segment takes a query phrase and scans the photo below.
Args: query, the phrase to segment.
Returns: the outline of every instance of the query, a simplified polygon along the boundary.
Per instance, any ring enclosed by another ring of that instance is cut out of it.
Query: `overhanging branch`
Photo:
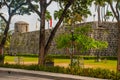
[[[9,6],[6,1],[7,0],[4,0],[4,4],[9,8]]]
[[[27,4],[27,2],[26,2],[24,3],[23,3],[18,6],[13,10],[11,14],[13,15],[20,7]]]
[[[14,1],[15,0],[12,0],[9,5],[11,6]]]
[[[54,0],[50,0],[47,4],[48,7],[52,2]]]
[[[31,2],[31,0],[27,0],[27,1],[29,5],[37,14],[38,15],[42,14],[37,10],[35,8]]]
[[[50,47],[52,41],[54,37],[56,32],[63,20],[66,14],[68,9],[75,0],[69,0],[65,7],[61,16],[59,20],[52,31],[51,32],[51,33],[45,46],[45,54],[43,55],[46,55],[48,50]]]
[[[117,20],[118,22],[119,20],[119,19],[116,13],[116,11],[115,11],[111,2],[108,2],[110,5],[112,11]]]
[[[119,13],[118,9],[119,1],[117,1],[116,5],[115,9],[116,7],[116,13],[118,17],[118,21],[119,19]]]
[[[4,16],[1,15],[4,13],[0,13],[0,17],[5,21],[6,24],[7,22],[7,21]]]

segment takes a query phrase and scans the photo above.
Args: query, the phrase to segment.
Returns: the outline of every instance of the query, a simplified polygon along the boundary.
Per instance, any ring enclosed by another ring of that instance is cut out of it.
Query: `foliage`
[[[17,14],[21,15],[26,14],[30,14],[30,10],[31,12],[30,8],[27,7],[27,5],[26,0],[7,0],[5,1],[1,1],[2,5],[1,10],[3,7],[7,7],[9,17]]]
[[[114,17],[112,12],[109,8],[109,6],[108,2],[115,1],[113,0],[94,0],[95,8],[95,9],[98,13],[98,19],[101,21],[105,20],[104,21],[110,20],[110,17],[114,19]],[[101,18],[102,18],[102,19],[101,20]]]
[[[111,11],[107,11],[105,15],[105,18],[106,20],[110,18],[111,17],[113,17],[113,15]]]
[[[0,55],[0,63],[4,60],[4,56],[2,55]]]
[[[62,35],[64,34],[62,34],[58,36],[56,40],[57,46],[57,48],[65,48],[69,46],[70,48],[70,44],[69,44],[71,40],[71,36],[67,34]]]
[[[0,54],[0,64],[4,64],[4,55]]]
[[[54,62],[54,61],[53,57],[49,56],[46,56],[45,58],[45,62]]]
[[[55,55],[51,54],[53,55],[47,55],[51,57],[49,58],[56,59],[69,59],[71,58],[67,55],[59,54],[53,54]],[[39,56],[35,54],[17,54],[19,55],[15,55],[18,56],[28,58],[28,57],[31,58],[35,58]],[[117,60],[117,56],[103,56],[99,57],[103,60],[103,59],[112,60]],[[96,56],[81,56],[85,59],[83,60],[95,60],[96,58]],[[74,55],[73,58],[75,58],[75,59],[80,55]],[[6,55],[4,56],[8,56],[8,57],[10,56]],[[13,57],[14,57],[14,56],[13,55]]]
[[[50,13],[47,9],[45,16],[47,21],[49,21],[52,17],[50,14]]]
[[[1,37],[0,46],[0,52],[1,50],[0,54],[4,55],[4,51],[5,53],[4,48],[4,47],[8,47],[4,45],[7,44],[9,45],[9,42],[6,40],[11,37],[8,36],[9,32],[10,24],[13,16],[17,14],[20,14],[29,13],[28,10],[30,9],[26,9],[25,11],[25,5],[27,4],[26,0],[1,0],[0,3],[1,3],[0,6],[0,11],[1,9],[0,15],[1,19],[5,22],[5,27],[3,31],[3,37]],[[4,11],[4,9],[7,9],[7,11]]]
[[[65,23],[72,25],[70,24],[74,23],[83,21],[83,18],[87,18],[89,14],[90,16],[91,14],[91,13],[88,7],[89,6],[91,5],[92,0],[78,0],[74,1],[73,5],[71,5],[71,6],[68,10],[65,17],[64,22]],[[61,9],[57,11],[58,10],[55,11],[54,16],[55,19],[59,19],[62,13],[64,5],[65,7],[66,1],[60,1],[59,4]]]
[[[71,58],[67,55],[60,55],[56,54],[58,55],[48,55],[55,59],[69,59]],[[103,60],[103,59],[112,60],[117,60],[117,56],[103,56],[99,57]],[[83,56],[82,55],[83,59],[88,60],[95,60],[96,58],[96,56]],[[78,58],[79,55],[74,55],[73,58],[76,58],[74,59]]]
[[[81,52],[91,49],[100,49],[107,48],[108,44],[107,42],[103,41],[98,41],[88,36],[88,34],[92,31],[92,27],[91,29],[90,25],[85,25],[87,26],[82,26],[78,28],[75,28],[75,30],[73,36],[71,34],[65,33],[64,35],[62,34],[56,38],[57,47],[60,48],[70,48],[71,46],[72,40],[72,36],[74,39],[74,43],[75,47],[81,51]]]
[[[105,0],[110,6],[111,9],[113,14],[117,21],[119,21],[120,15],[119,13],[120,9],[120,1],[118,0]],[[114,5],[113,6],[113,4],[114,4]]]
[[[49,66],[45,66],[31,65],[25,65],[11,64],[7,64],[7,63],[3,65],[1,63],[0,66],[3,67],[11,68],[24,69],[31,70],[44,71],[58,73],[70,74],[84,76],[93,77],[106,79],[119,80],[120,78],[120,73],[118,72],[116,72],[104,69],[96,68],[98,69],[86,68],[72,68],[72,69],[68,67],[67,68],[56,66],[55,67]]]
[[[115,19],[116,18],[118,25],[118,32],[120,32],[120,28],[119,30],[120,26],[120,0],[107,0],[105,1],[109,4],[113,14],[114,14]],[[117,53],[119,56],[120,52],[120,44],[119,46],[120,42],[120,37],[118,37],[118,48]],[[117,70],[120,71],[119,66],[120,60],[118,56]],[[119,33],[118,36],[120,35]],[[114,5],[113,6],[113,4],[114,4]]]
[[[32,1],[34,0],[30,1],[32,0],[27,0],[27,2],[30,7],[38,16],[40,20],[40,31],[39,44],[40,48],[39,55],[40,55],[38,61],[39,66],[41,63],[43,65],[45,61],[44,62],[45,58],[46,54],[47,56],[48,50],[50,47],[52,41],[54,37],[56,32],[63,20],[68,9],[72,4],[75,0],[68,0],[62,1],[60,0],[60,2],[62,2],[66,3],[64,8],[63,9],[62,15],[61,15],[59,20],[56,24],[54,29],[52,30],[50,35],[46,43],[45,40],[45,25],[46,15],[45,15],[47,11],[48,6],[54,1],[59,2],[59,0],[48,0],[50,1],[44,0],[42,0],[38,1],[40,0]],[[34,7],[34,3],[36,3],[40,8],[41,9]],[[38,4],[39,1],[40,4]]]
[[[16,54],[16,56],[29,57],[38,57],[38,54],[31,54],[27,53],[29,54],[25,53],[20,53]],[[13,55],[14,57],[14,54]]]
[[[7,38],[4,48],[5,48],[4,51],[5,53],[9,51],[10,47],[10,42],[13,31],[11,29],[10,32],[9,30],[7,34]],[[0,20],[0,25],[1,23],[0,30],[0,43],[2,40],[5,29],[5,25],[6,26],[4,21],[2,20]]]
[[[50,48],[51,42],[52,42],[56,32],[57,32],[57,30],[60,26],[62,22],[63,22],[65,17],[67,17],[67,18],[71,16],[71,13],[76,12],[77,12],[77,18],[80,13],[81,15],[79,16],[86,14],[86,15],[89,14],[88,8],[87,4],[88,5],[93,1],[91,0],[47,0],[49,1],[45,0],[27,0],[27,2],[31,9],[39,16],[40,22],[40,32],[39,43],[40,49],[39,56],[40,54],[38,64],[44,64],[43,61],[48,52],[49,48]],[[45,40],[45,25],[46,15],[45,15],[47,11],[48,6],[53,2],[54,2],[54,1],[58,3],[60,7],[60,10],[57,12],[56,10],[55,15],[56,20],[57,18],[59,19],[55,26],[51,32],[49,37],[48,40]],[[37,4],[40,8],[41,9],[34,7],[34,4]],[[75,15],[74,13],[72,16]],[[40,4],[37,3],[39,2]],[[72,12],[69,12],[70,11]],[[46,41],[48,42],[45,42]]]

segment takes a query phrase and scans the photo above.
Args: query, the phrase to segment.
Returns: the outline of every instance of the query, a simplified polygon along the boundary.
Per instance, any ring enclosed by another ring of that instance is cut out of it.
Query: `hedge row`
[[[52,58],[61,59],[69,59],[71,58],[67,55],[48,55]],[[98,57],[94,56],[82,56],[77,55],[73,56],[73,58],[77,58],[80,57],[86,60],[90,60],[93,59],[91,60],[95,59],[94,60]],[[112,60],[117,60],[117,57],[115,56],[102,56],[99,58],[103,59]]]
[[[52,72],[59,73],[70,74],[84,76],[92,77],[105,79],[118,80],[120,79],[120,73],[118,72],[116,72],[104,69],[96,68],[98,69],[86,68],[69,68],[71,67],[66,68],[57,66],[53,67],[51,66],[47,67],[45,66],[31,65],[24,65],[10,64],[3,64],[5,65],[0,65],[1,67],[14,68],[24,69],[31,70],[43,71]]]
[[[49,57],[59,59],[69,59],[71,58],[67,55],[61,54],[52,54],[48,55]],[[82,56],[77,55],[73,56],[74,58],[81,57],[82,57],[86,60],[96,59],[96,56]],[[112,60],[117,60],[117,57],[115,56],[102,56],[99,58],[103,59]],[[18,54],[15,56],[19,56],[30,57],[38,57],[38,55],[36,54]],[[13,55],[12,54],[12,56],[13,56]]]

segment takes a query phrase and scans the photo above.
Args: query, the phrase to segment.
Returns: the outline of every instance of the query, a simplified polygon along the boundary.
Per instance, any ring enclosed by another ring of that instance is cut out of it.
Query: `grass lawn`
[[[84,60],[84,67],[89,68],[87,67],[94,68],[100,68],[112,70],[116,71],[116,69],[117,61],[115,60],[108,60],[99,62],[95,62],[95,60]],[[55,65],[57,65],[67,67],[69,65],[70,61],[70,59],[54,59]],[[38,60],[37,57],[22,57],[22,62],[23,60],[24,64],[34,64],[32,63],[37,64]],[[11,63],[15,63],[15,59],[18,57],[12,56],[5,56],[5,64],[6,62]]]
[[[34,57],[19,57],[21,58],[26,62],[36,62],[38,59]],[[16,58],[19,58],[15,56],[5,56],[5,62],[14,62]]]
[[[89,68],[100,68],[112,70],[116,71],[117,61],[115,60],[108,60],[99,62],[95,62],[95,60],[84,60],[84,67]],[[70,62],[70,59],[55,59],[55,63],[58,64],[60,64],[60,66],[64,66],[62,65],[67,66],[68,66]]]
[[[95,60],[84,60],[84,63],[86,67],[96,68],[100,68],[112,70],[116,71],[117,61],[115,60],[110,60],[98,62],[95,62]]]

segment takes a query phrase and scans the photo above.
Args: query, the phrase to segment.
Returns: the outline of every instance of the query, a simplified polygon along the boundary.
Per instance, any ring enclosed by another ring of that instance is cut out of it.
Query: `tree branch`
[[[7,6],[8,10],[8,12],[9,16],[11,12],[9,11],[11,11],[10,7],[11,6],[7,4],[6,0],[4,0],[4,4]]]
[[[110,5],[112,11],[117,20],[118,22],[119,20],[119,19],[115,11],[111,2],[108,2]]]
[[[5,21],[6,24],[7,22],[7,21],[4,16],[1,15],[4,13],[0,13],[0,17]]]
[[[37,10],[35,8],[31,2],[31,0],[27,0],[27,1],[29,5],[37,14],[38,15],[42,14]]]
[[[115,9],[116,7],[116,11],[118,18],[119,21],[119,13],[118,9],[119,1],[117,1],[116,5]]]
[[[27,2],[23,3],[22,3],[13,10],[11,14],[12,15],[22,6],[27,4]]]
[[[48,7],[52,2],[54,0],[50,0],[47,4]]]
[[[7,0],[4,0],[4,4],[9,8],[9,6],[6,1]]]
[[[15,0],[12,0],[9,5],[11,6],[14,1]]]
[[[68,9],[75,0],[69,0],[65,7],[61,16],[59,20],[52,31],[51,32],[51,33],[45,46],[45,56],[47,54],[48,50],[50,47],[52,41],[54,37],[56,32],[63,20],[66,14]]]

